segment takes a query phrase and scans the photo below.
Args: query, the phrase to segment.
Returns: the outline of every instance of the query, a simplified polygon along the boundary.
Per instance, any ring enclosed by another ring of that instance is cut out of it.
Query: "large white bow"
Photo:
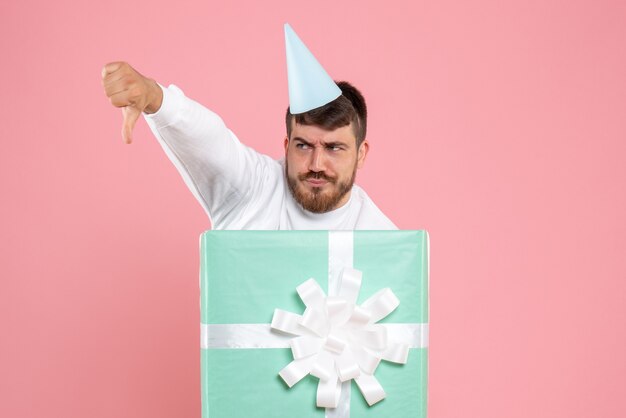
[[[362,272],[349,268],[344,268],[340,277],[337,295],[327,296],[316,281],[310,278],[295,289],[306,306],[305,312],[301,315],[278,309],[275,310],[271,325],[272,329],[297,336],[289,341],[294,360],[278,373],[290,388],[309,374],[320,379],[317,392],[317,407],[337,408],[341,393],[341,383],[354,379],[366,401],[370,406],[385,398],[386,393],[374,375],[380,359],[397,363],[406,364],[409,350],[409,345],[391,341],[387,326],[383,324],[375,324],[398,307],[399,301],[389,288],[381,289],[360,305],[356,304],[362,281]]]

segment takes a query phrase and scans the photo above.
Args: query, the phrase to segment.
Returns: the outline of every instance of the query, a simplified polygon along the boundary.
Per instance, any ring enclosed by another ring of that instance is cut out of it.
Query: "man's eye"
[[[297,143],[296,146],[296,148],[305,150],[310,148],[309,147],[307,144],[301,143]]]
[[[339,151],[343,149],[339,146],[331,146],[327,148],[330,150],[333,151]]]

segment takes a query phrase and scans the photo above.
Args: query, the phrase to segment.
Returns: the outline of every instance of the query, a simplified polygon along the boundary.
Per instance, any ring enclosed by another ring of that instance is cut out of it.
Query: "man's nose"
[[[323,148],[318,147],[314,147],[309,163],[309,170],[313,172],[321,172],[325,170],[326,161]]]

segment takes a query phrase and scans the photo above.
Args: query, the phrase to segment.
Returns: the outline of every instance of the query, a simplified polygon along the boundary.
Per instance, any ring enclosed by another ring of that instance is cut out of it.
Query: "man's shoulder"
[[[364,189],[354,183],[352,190],[352,198],[359,212],[355,227],[355,229],[368,230],[398,230],[397,226],[383,213],[369,196]]]

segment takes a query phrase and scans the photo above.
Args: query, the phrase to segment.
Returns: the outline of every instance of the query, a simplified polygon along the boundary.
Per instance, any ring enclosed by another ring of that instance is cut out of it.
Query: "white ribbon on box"
[[[389,288],[382,289],[357,307],[356,303],[361,283],[361,272],[353,269],[353,233],[349,231],[330,231],[329,236],[329,258],[328,297],[314,279],[310,279],[296,288],[306,307],[304,314],[300,315],[276,309],[271,324],[201,324],[201,347],[206,349],[233,348],[251,349],[270,348],[291,348],[294,360],[278,373],[290,387],[309,374],[319,378],[317,397],[317,405],[326,408],[326,418],[350,418],[350,380],[354,379],[368,404],[373,405],[387,395],[373,374],[381,359],[398,363],[406,363],[409,348],[428,347],[428,323],[400,324],[375,324],[394,310],[400,303]]]

